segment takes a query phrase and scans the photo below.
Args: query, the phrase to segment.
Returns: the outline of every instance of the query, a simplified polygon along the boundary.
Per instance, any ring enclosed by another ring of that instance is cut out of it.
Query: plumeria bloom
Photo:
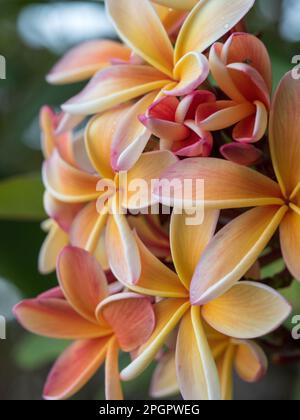
[[[234,33],[228,39],[225,44],[215,43],[210,50],[209,60],[211,72],[218,86],[227,96],[229,100],[218,100],[213,103],[204,104],[198,108],[196,119],[197,124],[204,130],[211,131],[221,130],[235,125],[232,136],[237,143],[225,144],[221,149],[222,154],[231,160],[236,160],[240,154],[249,155],[248,161],[250,165],[258,159],[260,152],[251,144],[260,140],[266,132],[270,105],[270,95],[272,87],[272,74],[270,58],[265,46],[256,36],[245,33]]]
[[[137,356],[130,365],[121,372],[121,378],[126,381],[131,380],[143,372],[163,347],[171,333],[179,326],[176,348],[176,365],[179,388],[184,399],[221,399],[221,392],[216,365],[210,349],[203,322],[207,322],[210,326],[219,332],[233,338],[245,340],[262,336],[277,328],[288,316],[291,309],[288,303],[275,291],[261,284],[253,282],[243,282],[236,284],[224,294],[206,301],[204,305],[193,305],[190,301],[190,284],[202,254],[212,238],[218,221],[219,211],[207,211],[204,224],[196,226],[187,226],[185,214],[181,215],[173,214],[171,222],[171,251],[176,273],[170,269],[156,258],[137,237],[142,263],[142,274],[137,284],[123,283],[134,292],[161,298],[155,306],[156,327],[149,341],[140,348]]]
[[[70,165],[56,150],[44,164],[43,177],[47,190],[55,199],[68,204],[85,204],[83,208],[77,215],[71,226],[70,235],[71,244],[87,250],[92,253],[96,251],[102,235],[105,234],[105,244],[110,267],[116,276],[124,278],[133,283],[139,279],[141,269],[139,253],[134,236],[125,215],[127,211],[138,212],[158,203],[158,199],[153,199],[152,192],[153,179],[158,179],[161,173],[178,160],[171,152],[163,151],[144,153],[130,171],[122,175],[113,169],[111,163],[111,145],[117,122],[124,114],[124,106],[108,112],[91,120],[86,130],[86,147],[93,169],[91,173]]]
[[[76,340],[71,346],[67,348],[57,361],[49,374],[44,391],[44,398],[52,400],[65,399],[70,397],[80,390],[91,378],[105,361],[105,387],[107,399],[123,399],[120,382],[118,364],[119,351],[132,352],[141,346],[150,336],[155,326],[155,318],[151,302],[148,298],[132,293],[125,293],[109,296],[109,290],[105,275],[95,258],[84,251],[77,248],[67,247],[62,252],[58,261],[58,275],[61,290],[56,289],[34,299],[23,301],[15,307],[14,311],[21,324],[29,331],[42,336],[59,339]]]
[[[215,95],[208,91],[196,91],[186,96],[180,101],[175,97],[167,96],[161,98],[151,105],[145,114],[140,117],[140,121],[156,136],[160,138],[160,148],[166,150],[171,150],[178,156],[190,157],[199,156],[209,156],[212,150],[213,140],[211,133],[200,129],[195,120],[197,109],[201,104],[214,103],[216,99]]]
[[[264,352],[261,347],[251,340],[240,340],[229,338],[206,326],[206,332],[213,355],[217,365],[221,387],[222,400],[233,400],[233,376],[235,371],[242,380],[248,383],[254,383],[259,381],[265,376],[268,366],[268,361]],[[150,393],[153,398],[166,398],[177,394],[180,392],[177,380],[176,369],[176,356],[175,349],[169,347],[160,357],[152,379]]]
[[[101,112],[132,99],[137,98],[149,92],[160,89],[167,95],[176,96],[186,95],[197,89],[207,77],[209,71],[207,58],[202,54],[207,48],[225,34],[241,20],[254,4],[254,0],[235,0],[229,2],[225,0],[212,0],[196,4],[185,21],[180,31],[174,48],[162,23],[152,3],[148,0],[106,0],[108,12],[122,40],[140,57],[148,64],[144,65],[127,65],[113,66],[97,73],[88,85],[80,94],[64,104],[63,109],[67,112],[75,114],[91,114]]]
[[[188,159],[177,164],[161,177],[165,179],[176,178],[203,179],[205,184],[205,206],[209,208],[253,208],[235,219],[221,230],[212,241],[205,252],[194,275],[191,288],[191,299],[193,304],[203,304],[227,291],[241,278],[259,257],[279,227],[282,253],[287,267],[295,278],[300,280],[299,248],[300,244],[300,174],[299,163],[300,155],[299,136],[300,126],[298,112],[300,105],[300,85],[289,72],[281,82],[275,95],[271,110],[270,127],[270,146],[272,160],[278,183],[258,172],[221,159]],[[182,201],[176,193],[172,198],[173,202]],[[193,201],[194,192],[184,198]],[[224,244],[231,244],[227,247],[224,253]]]

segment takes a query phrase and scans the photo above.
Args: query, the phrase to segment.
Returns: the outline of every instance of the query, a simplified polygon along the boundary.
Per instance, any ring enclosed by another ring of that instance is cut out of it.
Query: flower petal
[[[262,139],[266,132],[268,125],[268,112],[264,104],[259,101],[255,101],[256,110],[255,114],[239,122],[233,131],[233,139],[239,142],[248,143],[254,143]]]
[[[217,363],[219,374],[221,384],[222,398],[223,401],[231,401],[233,398],[233,374],[234,374],[233,370],[234,360],[236,349],[234,345],[227,345],[227,348],[222,356],[218,358]]]
[[[282,222],[280,228],[280,233],[281,247],[284,258],[288,268],[295,278],[300,281],[300,262],[299,258],[300,236],[300,215],[293,211],[289,211]]]
[[[207,58],[203,54],[195,52],[190,52],[180,59],[177,63],[174,69],[174,79],[178,81],[177,86],[173,89],[164,91],[165,95],[178,96],[182,96],[190,94],[198,88],[207,78],[209,74],[209,66]]]
[[[121,293],[110,297],[101,303],[99,305],[96,312],[97,317],[100,322],[103,319],[111,326],[118,340],[119,345],[123,351],[128,352],[135,350],[145,343],[150,338],[155,326],[155,317],[153,307],[150,299],[147,297],[133,293]]]
[[[181,283],[177,275],[150,252],[137,235],[136,236],[136,241],[140,252],[142,272],[138,282],[133,286],[127,284],[130,288],[138,293],[153,296],[173,298],[181,298],[188,297],[188,291]]]
[[[95,311],[99,303],[108,296],[108,286],[105,274],[96,259],[87,252],[81,249],[73,247],[66,247],[59,256],[57,267],[57,272],[60,285],[68,301],[78,313],[91,322],[95,322]]]
[[[105,392],[106,400],[120,401],[124,399],[121,385],[119,369],[119,347],[118,343],[116,339],[112,339],[108,346],[106,358],[105,363]]]
[[[268,360],[263,350],[253,341],[241,341],[238,347],[235,360],[235,368],[238,374],[242,380],[249,383],[253,383],[257,382],[263,378],[267,372],[268,366]]]
[[[300,124],[299,114],[300,104],[300,86],[299,81],[293,78],[290,71],[282,80],[277,90],[273,101],[270,120],[270,144],[273,163],[277,177],[284,192],[287,198],[289,197],[300,182],[300,167],[299,163],[300,157],[300,144],[299,140]]]
[[[240,280],[253,265],[265,248],[279,226],[283,218],[287,211],[287,207],[263,207],[250,210],[235,219],[224,227],[215,237],[208,246],[201,259],[193,277],[191,288],[191,300],[194,305],[202,305],[221,295],[231,288],[233,284]],[[224,253],[224,243],[231,244]]]
[[[14,312],[18,320],[25,329],[35,334],[52,338],[61,339],[80,339],[101,337],[109,334],[109,330],[102,328],[95,323],[92,323],[83,318],[70,306],[68,302],[61,299],[33,299],[23,301],[14,308]]]
[[[39,254],[38,263],[39,272],[42,274],[49,274],[54,271],[55,271],[57,258],[62,249],[69,243],[69,237],[54,221],[50,221],[51,223],[50,227],[49,232],[42,246]]]
[[[130,49],[117,42],[106,40],[93,40],[91,41],[83,42],[66,53],[62,59],[56,64],[47,76],[47,82],[54,84],[61,84],[72,83],[88,79],[94,75],[98,71],[103,68],[110,66],[113,59],[117,59],[125,61],[130,61],[131,52]]]
[[[224,158],[232,162],[245,166],[252,166],[260,162],[263,157],[263,152],[259,149],[250,144],[238,143],[230,143],[223,146],[219,149]]]
[[[240,282],[232,287],[231,289],[220,297],[203,306],[202,314],[207,323],[220,332],[230,337],[244,339],[251,339],[263,336],[277,329],[288,317],[291,312],[291,307],[287,301],[276,291],[262,284],[250,282]]]
[[[172,77],[173,63],[173,48],[170,40],[164,27],[151,3],[147,0],[107,0],[106,4],[109,14],[118,33],[125,43],[147,62],[170,77]]]
[[[179,0],[151,0],[166,7],[168,7],[174,9],[190,10],[197,4],[199,0],[183,0],[185,1]]]
[[[254,0],[234,0],[229,2],[225,0],[204,0],[197,4],[187,18],[181,30],[177,40],[175,51],[175,60],[176,62],[187,53],[193,51],[204,52],[205,50],[229,31],[247,14],[254,4]]]
[[[186,314],[181,322],[179,330],[176,351],[176,360],[177,374],[179,386],[183,399],[188,400],[221,400],[220,387],[217,370],[203,327],[201,319],[200,308],[192,307],[191,311]]]
[[[45,210],[49,217],[55,221],[60,227],[60,228],[66,232],[69,232],[73,222],[75,218],[82,208],[83,206],[82,204],[72,203],[65,203],[56,199],[47,192],[44,195],[44,206]]]
[[[125,216],[118,211],[116,202],[114,202],[113,215],[109,217],[106,234],[106,245],[108,258],[111,270],[115,276],[120,282],[130,284],[136,284],[141,274],[141,265],[139,252],[134,235]]]
[[[204,203],[207,208],[218,208],[218,209],[251,207],[262,205],[283,205],[282,195],[278,184],[261,174],[251,169],[224,160],[212,158],[191,158],[177,163],[172,166],[165,172],[160,175],[165,184],[168,180],[174,187],[169,191],[161,185],[157,183],[154,189],[154,194],[159,197],[162,203],[167,205],[171,204],[180,208],[185,204],[187,209],[196,205],[203,205],[203,185],[202,181],[204,181]],[[184,187],[185,180],[189,180],[189,185]]]
[[[96,206],[96,202],[94,201],[85,206],[75,218],[70,231],[70,242],[73,246],[84,249],[89,252],[93,254],[96,250],[100,240],[102,234],[104,233],[108,218],[108,210],[106,207],[100,215],[98,212]]]
[[[61,158],[57,150],[56,149],[49,159],[44,163],[43,170],[43,177],[44,183],[48,191],[58,200],[68,203],[81,203],[96,199],[99,195],[96,189],[99,178],[89,173],[80,170],[70,165]]]
[[[190,306],[189,302],[185,299],[166,299],[155,305],[155,311],[156,327],[151,337],[146,344],[144,344],[140,350],[136,359],[126,368],[121,373],[122,380],[127,381],[133,380],[143,372],[151,363],[160,349],[163,347],[172,331],[173,331],[183,316]]]
[[[79,391],[93,376],[104,362],[108,348],[109,338],[101,338],[92,340],[78,341],[73,344],[62,354],[53,367],[48,377],[43,393],[45,400],[61,400],[69,398]]]
[[[151,67],[143,65],[116,65],[98,72],[81,93],[71,99],[62,106],[63,111],[73,114],[79,114],[88,115],[96,113],[100,113],[145,94],[164,87],[170,83],[170,80],[163,74]]]
[[[137,162],[145,148],[151,136],[151,132],[139,121],[138,117],[146,112],[149,106],[154,102],[158,95],[158,91],[154,91],[144,97],[131,107],[128,110],[118,124],[112,140],[111,149],[111,163],[114,170],[116,172],[129,170]]]
[[[155,151],[142,154],[142,155],[136,164],[127,174],[127,190],[126,194],[123,198],[122,204],[125,209],[132,210],[142,210],[154,204],[158,203],[158,199],[153,196],[153,191],[154,181],[158,179],[162,173],[178,161],[178,158],[172,153],[168,151]]]
[[[171,219],[170,236],[172,256],[175,267],[179,277],[188,291],[190,288],[190,284],[199,261],[204,251],[214,235],[219,217],[219,210],[209,210],[205,212],[205,216],[202,224],[196,225],[189,225],[187,222],[188,215],[184,212],[183,214],[176,214],[176,210],[172,215]]]
[[[158,364],[153,375],[151,385],[150,393],[151,397],[155,399],[164,398],[179,394],[180,392],[178,384],[176,371],[175,352],[173,351],[169,351],[164,354]]]

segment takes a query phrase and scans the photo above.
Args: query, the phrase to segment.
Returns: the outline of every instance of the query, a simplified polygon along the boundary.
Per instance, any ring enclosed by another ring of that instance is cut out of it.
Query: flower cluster
[[[48,234],[40,252],[39,269],[44,274],[57,270],[59,286],[33,299],[21,302],[15,309],[15,314],[22,325],[31,332],[53,338],[75,340],[54,365],[45,386],[44,397],[48,399],[69,398],[82,388],[105,362],[105,387],[107,399],[123,399],[121,381],[133,380],[154,362],[156,366],[150,392],[153,397],[167,397],[179,391],[186,400],[206,400],[231,399],[233,395],[232,379],[234,368],[243,381],[256,382],[267,372],[267,357],[257,340],[275,330],[287,319],[291,311],[289,303],[273,288],[265,284],[261,277],[262,257],[271,256],[280,247],[287,267],[292,276],[300,281],[300,138],[300,84],[287,73],[272,98],[272,69],[267,49],[257,37],[248,33],[243,19],[254,4],[254,0],[106,0],[107,11],[123,43],[103,40],[87,42],[69,51],[46,77],[50,83],[58,85],[91,79],[80,93],[63,104],[59,115],[47,106],[41,110],[42,145],[45,158],[43,177],[45,188],[45,209],[50,218],[43,225]],[[161,182],[204,180],[204,197],[200,198],[197,183],[182,195],[180,188],[161,189]],[[203,224],[187,224],[187,217],[192,208],[197,211],[204,207]],[[119,373],[118,359],[120,351],[130,354],[131,363]],[[137,180],[141,186],[138,196],[132,186]],[[275,233],[280,228],[280,245]]]

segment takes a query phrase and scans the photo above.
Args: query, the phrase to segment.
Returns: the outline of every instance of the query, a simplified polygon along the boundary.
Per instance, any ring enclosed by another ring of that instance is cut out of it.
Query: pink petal
[[[220,151],[224,157],[226,159],[235,163],[246,166],[252,166],[258,163],[262,159],[263,155],[262,151],[249,144],[239,143],[232,143],[224,145],[220,148]]]

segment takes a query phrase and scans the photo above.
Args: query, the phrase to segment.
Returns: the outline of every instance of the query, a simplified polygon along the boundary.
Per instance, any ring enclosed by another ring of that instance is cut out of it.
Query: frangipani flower
[[[93,169],[92,173],[77,168],[68,164],[56,150],[44,165],[43,176],[47,191],[60,202],[71,204],[86,204],[77,215],[71,226],[70,235],[70,241],[72,245],[85,249],[93,254],[97,249],[101,236],[105,234],[107,256],[112,270],[117,277],[121,277],[132,283],[138,280],[141,271],[139,252],[132,231],[123,212],[129,211],[139,211],[159,202],[152,197],[152,179],[158,179],[161,173],[177,161],[176,157],[168,151],[149,152],[142,155],[138,161],[126,175],[126,181],[111,167],[111,145],[118,120],[128,111],[127,107],[121,107],[108,112],[91,120],[86,130],[86,147]],[[142,182],[143,191],[139,191],[139,184],[133,188],[131,183]]]
[[[107,40],[93,40],[91,41],[84,42],[68,51],[64,56],[52,69],[47,76],[47,81],[52,84],[64,84],[82,81],[90,78],[101,69],[111,66],[114,59],[115,60],[129,62],[131,58],[131,50],[125,46],[118,42]]]
[[[287,266],[291,273],[300,281],[300,261],[299,257],[300,237],[300,171],[299,167],[300,153],[299,130],[300,85],[289,72],[280,83],[272,105],[270,125],[270,145],[272,160],[278,183],[267,177],[251,169],[218,159],[188,159],[175,165],[161,177],[165,179],[173,178],[186,179],[203,179],[205,183],[205,207],[219,209],[255,207],[234,220],[223,228],[212,241],[204,253],[194,276],[191,288],[191,299],[193,304],[202,305],[212,298],[216,298],[231,288],[233,284],[240,280],[259,257],[279,227],[282,253]],[[183,201],[175,192],[173,199],[174,203]],[[194,197],[187,194],[185,199],[192,203]],[[224,244],[230,244],[226,249],[224,253]]]
[[[198,3],[190,13],[180,31],[174,49],[166,31],[155,9],[149,0],[106,0],[108,12],[121,38],[130,48],[148,64],[144,65],[129,65],[113,66],[97,74],[80,94],[64,104],[63,109],[67,112],[78,114],[91,114],[104,111],[112,107],[138,97],[154,90],[161,89],[166,95],[179,96],[189,94],[201,85],[208,75],[208,61],[202,53],[211,45],[231,29],[243,18],[253,5],[254,0],[211,0]]]
[[[106,382],[105,386],[107,399],[123,399],[119,376],[118,365],[119,350],[130,352],[135,350],[143,344],[150,336],[155,326],[155,320],[151,302],[148,298],[131,293],[126,293],[110,296],[105,275],[95,258],[84,251],[76,248],[67,247],[61,254],[58,263],[58,274],[61,292],[57,289],[35,299],[26,300],[17,305],[14,311],[21,324],[29,331],[39,335],[60,339],[76,340],[60,357],[49,374],[44,391],[44,398],[52,400],[65,399],[70,397],[80,390],[91,378],[105,361],[106,369]]]
[[[232,339],[221,334],[206,326],[206,331],[210,346],[217,365],[221,387],[222,400],[233,400],[233,375],[235,370],[240,378],[244,381],[249,383],[253,383],[257,382],[263,378],[267,372],[268,362],[266,355],[260,347],[253,341]],[[176,369],[176,354],[174,348],[170,348],[160,357],[152,379],[151,388],[151,396],[154,398],[167,398],[180,392],[177,380]]]
[[[208,131],[220,130],[237,124],[233,131],[233,139],[242,143],[254,143],[261,139],[266,132],[268,120],[268,113],[270,106],[270,96],[272,85],[272,74],[270,58],[264,45],[256,36],[245,33],[235,33],[228,38],[225,44],[215,43],[210,50],[210,56],[209,61],[212,74],[221,90],[228,96],[230,100],[220,101],[198,108],[196,123],[202,128]]]
[[[178,156],[192,157],[197,156],[209,156],[212,150],[213,140],[211,133],[203,131],[196,125],[195,120],[197,109],[201,104],[216,101],[215,95],[208,91],[200,90],[187,95],[180,101],[175,97],[166,96],[159,99],[152,105],[150,106],[145,115],[140,116],[140,121],[156,136],[160,138],[160,148],[166,150],[171,150]]]
[[[184,399],[221,399],[221,393],[217,369],[209,346],[203,322],[204,319],[211,327],[225,335],[239,339],[252,339],[266,334],[282,323],[290,313],[290,306],[277,292],[261,284],[252,282],[242,282],[237,284],[217,299],[208,300],[203,306],[195,306],[190,303],[190,284],[202,254],[212,238],[218,219],[219,211],[207,211],[205,220],[203,225],[193,226],[186,226],[186,216],[173,214],[171,222],[171,250],[176,273],[163,264],[151,254],[141,241],[137,238],[142,264],[142,274],[136,285],[124,284],[136,293],[162,298],[154,307],[156,316],[156,327],[149,341],[140,348],[137,356],[129,366],[121,372],[121,378],[126,381],[133,379],[142,372],[151,362],[166,342],[171,333],[179,326],[176,348],[176,355],[177,377],[181,393]]]

